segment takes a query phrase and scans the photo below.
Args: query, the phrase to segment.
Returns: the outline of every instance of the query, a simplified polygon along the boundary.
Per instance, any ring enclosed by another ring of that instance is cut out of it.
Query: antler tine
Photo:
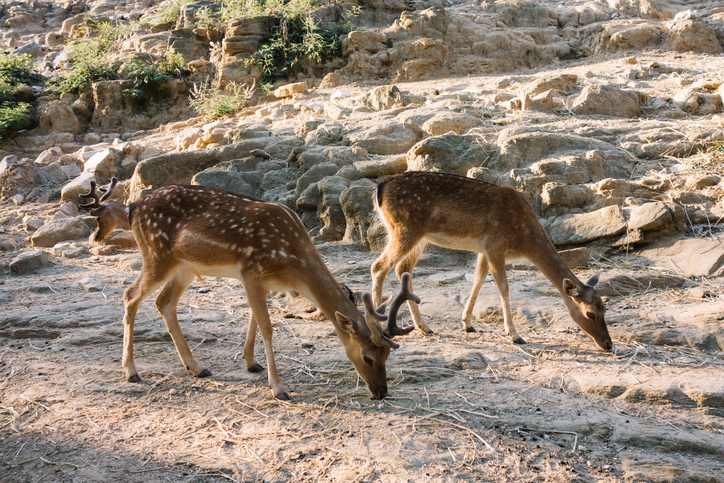
[[[112,177],[112,178],[107,188],[102,188],[102,191],[106,192],[104,194],[100,199],[99,202],[102,202],[108,199],[109,199],[112,194],[114,188],[118,182],[118,180],[116,177]]]
[[[387,320],[388,316],[380,313],[375,310],[371,293],[366,292],[362,294],[362,299],[365,306],[365,321],[371,333],[372,342],[378,346],[382,346],[387,345],[394,349],[401,347],[389,338],[382,330],[378,322]]]
[[[399,328],[396,323],[398,310],[405,301],[410,300],[418,304],[421,302],[420,298],[413,293],[411,289],[411,277],[410,273],[406,272],[402,274],[401,279],[402,287],[399,293],[392,301],[390,306],[390,310],[387,327],[384,332],[387,337],[392,338],[398,335],[405,335],[414,330],[414,325],[406,328]]]
[[[80,204],[79,207],[84,208],[96,208],[100,206],[100,198],[96,191],[96,184],[95,180],[90,180],[90,191],[84,194],[82,193],[78,195],[82,198],[93,198],[93,202],[90,203]]]

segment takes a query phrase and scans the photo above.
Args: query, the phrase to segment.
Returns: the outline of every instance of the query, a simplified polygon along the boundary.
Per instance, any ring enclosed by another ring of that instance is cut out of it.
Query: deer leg
[[[411,276],[418,259],[425,247],[425,243],[421,243],[411,250],[403,260],[396,266],[396,274],[400,280],[402,275],[402,274],[406,272],[410,273]],[[407,303],[413,320],[416,326],[425,334],[435,334],[424,321],[419,310],[418,304],[411,300],[408,300]]]
[[[268,369],[268,380],[274,397],[281,400],[288,400],[290,399],[285,386],[281,380],[277,371],[273,352],[272,343],[273,329],[267,307],[267,303],[266,299],[267,291],[260,283],[248,283],[245,279],[244,284],[246,288],[247,296],[252,312],[252,316],[259,328],[263,339]]]
[[[180,271],[165,285],[156,299],[156,306],[165,321],[169,334],[170,334],[182,363],[186,369],[192,371],[196,376],[201,378],[211,376],[211,372],[202,367],[194,358],[178,323],[177,308],[178,303],[181,296],[195,278],[193,273],[186,271]]]
[[[160,277],[155,277],[147,275],[143,270],[136,280],[124,293],[124,301],[125,311],[123,320],[124,326],[123,351],[122,365],[128,382],[140,382],[141,380],[135,365],[133,353],[133,335],[135,318],[139,307],[142,301],[166,281]],[[157,273],[150,270],[146,273]]]
[[[397,236],[390,233],[390,241],[383,252],[371,266],[373,304],[378,308],[382,301],[383,284],[390,270],[406,257],[410,251],[414,249],[420,240],[403,240],[403,236]],[[417,261],[417,255],[413,260]]]
[[[480,290],[487,276],[489,270],[487,258],[483,253],[479,253],[477,257],[475,276],[471,293],[465,306],[462,319],[463,327],[466,332],[475,332],[475,328],[471,324],[473,310]]]
[[[249,324],[248,331],[243,353],[248,372],[258,373],[263,371],[263,367],[259,364],[257,362],[254,356],[254,349],[257,326],[256,319],[252,313]]]
[[[503,308],[504,322],[504,326],[506,333],[512,340],[516,344],[526,344],[525,340],[519,336],[514,326],[512,318],[512,313],[509,300],[509,289],[505,265],[505,261],[504,257],[488,258],[490,270],[493,276],[499,291]]]

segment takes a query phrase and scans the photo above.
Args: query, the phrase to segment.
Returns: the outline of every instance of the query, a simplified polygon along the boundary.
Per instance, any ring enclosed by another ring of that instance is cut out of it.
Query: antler
[[[405,301],[410,300],[418,304],[421,302],[420,298],[413,293],[411,289],[411,276],[409,272],[404,272],[401,277],[402,289],[392,301],[390,306],[390,310],[387,327],[384,332],[384,335],[390,338],[390,339],[398,335],[404,335],[408,334],[414,329],[414,325],[404,328],[399,328],[396,323],[398,310]]]
[[[89,203],[81,204],[78,206],[81,208],[96,208],[100,206],[100,198],[96,191],[96,184],[95,180],[90,180],[90,191],[87,193],[78,195],[85,199],[89,198],[93,198],[93,202]]]
[[[378,346],[382,346],[387,345],[394,349],[401,347],[389,338],[382,330],[378,322],[387,320],[388,316],[378,312],[374,307],[371,294],[367,292],[362,294],[362,299],[365,306],[365,321],[371,333],[372,342]]]
[[[87,193],[78,195],[82,198],[93,198],[93,202],[79,205],[82,208],[97,208],[101,206],[100,203],[108,199],[112,194],[114,188],[118,182],[118,178],[114,177],[106,188],[97,188],[104,193],[102,197],[97,194],[96,189],[97,185],[95,180],[90,181],[91,190]]]

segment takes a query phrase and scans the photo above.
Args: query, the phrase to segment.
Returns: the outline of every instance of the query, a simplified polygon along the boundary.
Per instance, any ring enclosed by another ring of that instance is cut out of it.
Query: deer
[[[96,180],[90,180],[90,189],[88,193],[84,193],[79,195],[82,199],[92,199],[92,201],[78,205],[83,209],[94,208],[89,214],[97,218],[97,223],[96,228],[90,238],[91,243],[100,243],[118,226],[125,230],[131,230],[131,226],[128,218],[126,205],[120,202],[112,200],[105,203],[101,204],[112,196],[113,191],[118,182],[117,178],[113,177],[107,187],[97,189],[104,193],[101,197],[97,192]]]
[[[411,274],[426,245],[430,244],[453,249],[477,252],[477,256],[473,287],[462,314],[463,330],[475,333],[471,320],[476,298],[490,270],[499,292],[502,306],[505,332],[517,345],[526,343],[514,327],[509,299],[509,288],[505,265],[506,259],[525,258],[535,265],[558,290],[573,321],[604,351],[611,351],[613,346],[604,317],[606,309],[602,299],[594,288],[600,278],[601,270],[583,284],[565,264],[530,205],[520,193],[511,187],[503,187],[455,174],[411,171],[390,176],[378,184],[372,196],[375,209],[386,229],[388,237],[386,246],[371,267],[373,302],[378,303],[382,299],[383,284],[393,266],[399,278],[403,272]],[[416,302],[407,301],[415,325],[425,334],[433,333],[422,318]]]
[[[415,326],[397,327],[397,311],[406,300],[420,301],[410,288],[409,276],[405,276],[406,284],[390,306],[389,316],[384,305],[374,308],[371,293],[362,294],[365,311],[361,313],[345,287],[336,281],[316,249],[299,216],[287,206],[215,188],[191,185],[166,185],[126,206],[116,202],[100,205],[100,199],[93,186],[86,197],[95,199],[86,206],[96,208],[90,213],[99,219],[99,228],[94,237],[99,242],[117,226],[130,226],[142,255],[142,268],[138,277],[124,292],[124,329],[122,366],[128,382],[141,382],[133,356],[133,333],[136,314],[142,301],[160,288],[156,303],[184,367],[200,378],[211,376],[211,372],[195,361],[179,325],[176,309],[181,296],[195,278],[205,276],[235,278],[240,280],[245,289],[251,313],[243,354],[248,372],[260,372],[264,370],[253,356],[257,327],[263,339],[269,384],[273,398],[289,401],[289,394],[277,371],[272,345],[273,328],[267,307],[267,295],[270,290],[281,292],[297,291],[313,302],[332,323],[349,359],[375,400],[387,396],[386,361],[392,350],[401,347],[393,338],[410,332]],[[103,195],[108,198],[114,184]]]

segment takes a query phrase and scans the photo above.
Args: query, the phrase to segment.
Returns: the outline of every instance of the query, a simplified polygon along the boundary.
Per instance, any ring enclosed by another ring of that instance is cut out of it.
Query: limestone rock
[[[423,123],[420,129],[431,136],[436,136],[450,133],[457,134],[463,134],[470,129],[480,124],[481,119],[467,114],[449,111],[437,114]]]
[[[375,87],[360,100],[361,104],[377,111],[389,109],[397,107],[403,107],[408,104],[398,87],[393,85]]]
[[[274,97],[281,98],[291,97],[295,94],[308,92],[307,84],[303,82],[288,84],[277,88],[274,92]]]
[[[26,251],[18,255],[9,263],[10,274],[21,274],[34,272],[50,264],[50,259],[48,253],[41,250],[32,250],[30,251]]]
[[[407,166],[410,171],[429,171],[455,173],[465,176],[471,168],[482,165],[487,159],[489,155],[484,146],[480,144],[472,137],[462,136],[449,134],[431,137],[419,142],[407,152]]]
[[[612,85],[586,86],[571,106],[571,110],[575,113],[581,115],[589,115],[594,114],[625,118],[634,117],[638,117],[642,112],[642,107],[647,101],[647,95],[634,91],[625,90]]]
[[[59,132],[77,134],[81,133],[81,129],[80,124],[72,108],[66,103],[62,101],[51,101],[40,110],[39,130],[42,134],[57,133]]]
[[[618,206],[609,206],[589,213],[565,215],[544,221],[544,225],[553,243],[557,245],[584,243],[603,238],[612,237],[626,232],[627,225],[623,210]]]
[[[705,23],[694,19],[686,19],[686,20],[675,22],[668,32],[662,47],[666,50],[672,50],[680,52],[692,52],[714,54],[719,54],[723,52],[722,46],[718,39],[715,31]]]
[[[669,240],[649,249],[640,251],[639,255],[650,260],[656,264],[687,276],[699,277],[718,276],[724,275],[724,234],[707,238],[693,238],[683,237],[673,240]]]
[[[31,236],[31,241],[34,246],[43,247],[51,247],[60,242],[68,240],[74,240],[88,237],[93,230],[79,218],[67,218],[65,219],[54,220],[45,224]]]

